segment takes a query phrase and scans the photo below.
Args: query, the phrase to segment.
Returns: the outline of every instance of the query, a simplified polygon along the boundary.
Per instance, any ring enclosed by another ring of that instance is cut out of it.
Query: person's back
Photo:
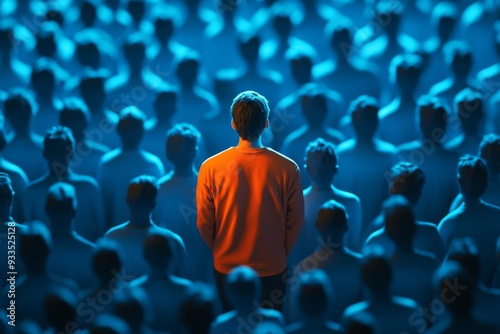
[[[106,222],[110,228],[126,221],[128,209],[123,198],[130,180],[137,176],[142,174],[151,175],[157,178],[163,177],[164,171],[163,166],[159,158],[139,148],[144,132],[144,123],[145,117],[143,113],[135,107],[131,106],[124,109],[120,114],[120,120],[118,124],[118,130],[122,143],[122,147],[109,152],[102,157],[99,164],[97,172],[97,178],[102,190],[104,203]]]
[[[304,220],[304,206],[300,176],[298,166],[290,159],[262,145],[261,134],[268,126],[269,107],[265,98],[254,91],[244,91],[236,97],[232,105],[232,126],[240,136],[238,146],[230,148],[206,160],[199,170],[196,196],[197,214],[197,227],[203,239],[214,255],[215,277],[219,279],[219,293],[223,294],[221,282],[231,269],[240,264],[246,265],[254,269],[263,280],[269,281],[269,285],[264,284],[264,300],[268,299],[273,288],[283,291],[285,285],[280,277],[287,267],[287,257],[299,236]]]
[[[377,100],[372,97],[363,95],[351,103],[349,110],[350,121],[355,133],[355,137],[344,142],[337,147],[338,158],[341,163],[335,182],[337,187],[356,194],[361,202],[363,218],[360,233],[360,238],[369,224],[377,215],[384,199],[388,196],[386,174],[396,160],[396,149],[393,145],[376,138],[375,134],[378,126],[378,114],[379,110]],[[355,250],[361,248],[363,240],[358,240]],[[366,161],[370,161],[370,165],[367,169]],[[365,190],[369,188],[369,193]]]
[[[148,264],[150,269],[148,274],[130,283],[131,288],[137,287],[142,288],[150,301],[153,312],[150,326],[153,330],[176,333],[181,332],[181,327],[180,308],[186,301],[189,295],[192,283],[185,279],[177,277],[172,275],[170,267],[175,257],[175,250],[172,246],[172,242],[166,235],[162,234],[157,231],[148,234],[144,239],[142,252],[145,260]],[[169,305],[164,304],[168,300]]]
[[[405,297],[413,300],[423,307],[427,306],[431,300],[432,294],[431,278],[439,263],[432,254],[418,251],[414,249],[413,242],[417,227],[411,204],[402,195],[397,196],[393,196],[384,203],[385,230],[389,238],[395,245],[395,252],[389,257],[392,268],[393,277],[390,290],[393,295]]]
[[[190,279],[212,283],[212,265],[213,259],[202,239],[196,227],[196,202],[195,195],[198,173],[194,165],[195,160],[198,154],[201,136],[197,129],[190,125],[181,123],[174,126],[167,134],[165,149],[167,158],[173,165],[174,169],[159,180],[159,190],[157,200],[158,204],[153,214],[155,222],[160,226],[166,227],[181,237],[185,244],[189,263]]]
[[[351,319],[361,314],[367,313],[373,315],[378,322],[381,333],[399,333],[403,331],[407,333],[419,333],[419,328],[414,324],[426,323],[419,311],[419,307],[417,303],[410,299],[392,295],[389,291],[392,279],[393,279],[392,271],[389,261],[381,254],[367,255],[367,257],[361,269],[361,274],[362,280],[369,292],[369,299],[352,305],[347,308],[343,315],[343,324],[349,323]]]
[[[130,220],[120,225],[113,227],[106,232],[105,237],[116,241],[122,249],[123,253],[124,267],[127,273],[137,278],[147,273],[148,269],[147,264],[142,256],[142,247],[144,239],[149,233],[157,232],[162,233],[171,241],[175,254],[173,264],[172,274],[182,277],[187,277],[186,250],[182,239],[176,234],[164,228],[157,226],[151,219],[151,213],[156,204],[156,198],[158,191],[158,186],[154,177],[142,175],[135,178],[130,181],[125,201],[128,206]]]
[[[91,271],[91,255],[95,246],[94,244],[75,233],[71,226],[73,218],[78,210],[75,188],[69,184],[60,182],[54,184],[48,189],[46,199],[45,210],[49,220],[53,244],[52,250],[47,262],[47,270],[61,277],[64,277],[76,281],[81,288],[86,288],[93,284],[93,275]]]
[[[49,220],[45,211],[45,202],[39,199],[44,199],[48,190],[55,182],[63,182],[71,184],[75,189],[77,199],[80,210],[78,210],[74,219],[74,229],[78,234],[87,239],[93,241],[100,237],[104,231],[103,210],[100,190],[96,180],[91,177],[77,174],[73,172],[69,166],[68,154],[73,154],[75,143],[71,132],[68,128],[57,126],[47,132],[44,141],[44,146],[43,155],[49,168],[49,174],[30,183],[25,193],[24,214],[26,220],[32,220],[37,219],[49,225]]]
[[[324,271],[328,277],[334,292],[334,301],[330,306],[329,313],[329,319],[337,322],[341,320],[342,314],[346,307],[359,301],[361,297],[362,287],[360,274],[361,262],[361,256],[347,249],[343,243],[344,235],[348,229],[346,213],[345,209],[339,204],[333,201],[329,201],[321,206],[317,212],[316,227],[321,237],[321,242],[318,242],[318,247],[313,254],[303,259],[298,265],[291,267],[294,271],[294,277],[303,272],[316,269],[320,269]],[[290,314],[293,321],[297,319],[296,311],[291,304]],[[297,287],[294,283],[290,283],[290,290],[295,291]],[[295,278],[292,282],[298,282]]]
[[[284,325],[284,319],[280,312],[260,307],[257,301],[261,292],[262,287],[259,278],[254,270],[245,266],[238,266],[229,273],[225,284],[229,301],[234,308],[234,310],[221,314],[214,320],[210,329],[210,334],[219,334],[232,333],[242,329],[244,325],[250,331],[259,325],[264,322],[272,322],[279,325]],[[254,316],[259,318],[259,321],[252,320]],[[243,325],[240,319],[245,319]],[[253,321],[245,321],[247,319]]]
[[[481,273],[480,280],[487,286],[491,286],[494,273],[496,268],[495,249],[497,239],[500,234],[500,208],[482,201],[481,197],[487,187],[487,168],[483,161],[478,157],[465,155],[460,160],[458,167],[458,181],[461,193],[464,199],[464,203],[459,207],[444,218],[439,224],[438,229],[443,239],[445,248],[448,248],[452,240],[459,237],[470,237],[477,245],[481,262]]]
[[[451,203],[458,192],[455,175],[456,166],[459,156],[455,153],[448,150],[443,147],[442,142],[446,137],[447,118],[449,114],[447,106],[442,103],[438,98],[431,96],[425,96],[418,100],[418,121],[422,139],[398,146],[398,158],[402,161],[408,161],[415,164],[421,168],[425,175],[426,181],[422,190],[422,195],[419,201],[415,207],[416,218],[422,220],[436,224],[445,216]]]
[[[13,129],[15,133],[14,138],[9,138],[8,142],[2,154],[7,160],[23,169],[30,181],[32,181],[42,176],[48,170],[43,163],[42,152],[42,138],[31,133],[31,120],[36,111],[35,107],[34,96],[30,91],[20,90],[13,90],[4,102],[4,111],[6,120]]]

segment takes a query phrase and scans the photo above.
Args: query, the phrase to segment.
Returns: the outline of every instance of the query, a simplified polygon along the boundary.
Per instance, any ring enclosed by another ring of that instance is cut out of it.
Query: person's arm
[[[286,253],[288,255],[298,239],[304,224],[305,217],[303,191],[298,167],[297,166],[291,177],[288,192],[288,200],[286,216]]]
[[[197,225],[197,227],[202,238],[211,250],[212,249],[215,237],[215,212],[214,199],[206,169],[203,165],[200,167],[196,190]]]

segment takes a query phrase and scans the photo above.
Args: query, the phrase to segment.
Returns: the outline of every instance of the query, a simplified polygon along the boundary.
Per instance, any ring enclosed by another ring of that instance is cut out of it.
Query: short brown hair
[[[258,93],[253,91],[244,91],[235,97],[231,106],[231,113],[232,119],[239,136],[243,139],[252,141],[258,139],[265,127],[270,111],[267,99]]]

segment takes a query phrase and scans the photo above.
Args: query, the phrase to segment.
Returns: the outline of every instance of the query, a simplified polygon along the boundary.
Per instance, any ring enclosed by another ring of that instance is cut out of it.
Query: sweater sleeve
[[[200,167],[196,190],[197,225],[198,230],[202,238],[209,248],[213,250],[213,246],[215,237],[215,210],[213,194],[211,187],[211,183],[206,169],[203,165]]]
[[[304,201],[299,169],[297,166],[291,177],[288,192],[288,199],[286,217],[286,251],[288,255],[298,239],[304,224],[305,217],[304,208]]]

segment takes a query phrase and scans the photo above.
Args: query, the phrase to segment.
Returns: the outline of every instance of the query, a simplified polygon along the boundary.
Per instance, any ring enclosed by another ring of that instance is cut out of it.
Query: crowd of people
[[[76,0],[2,0],[0,4],[0,170],[1,260],[0,333],[359,333],[500,333],[500,30],[500,3],[495,0]]]

